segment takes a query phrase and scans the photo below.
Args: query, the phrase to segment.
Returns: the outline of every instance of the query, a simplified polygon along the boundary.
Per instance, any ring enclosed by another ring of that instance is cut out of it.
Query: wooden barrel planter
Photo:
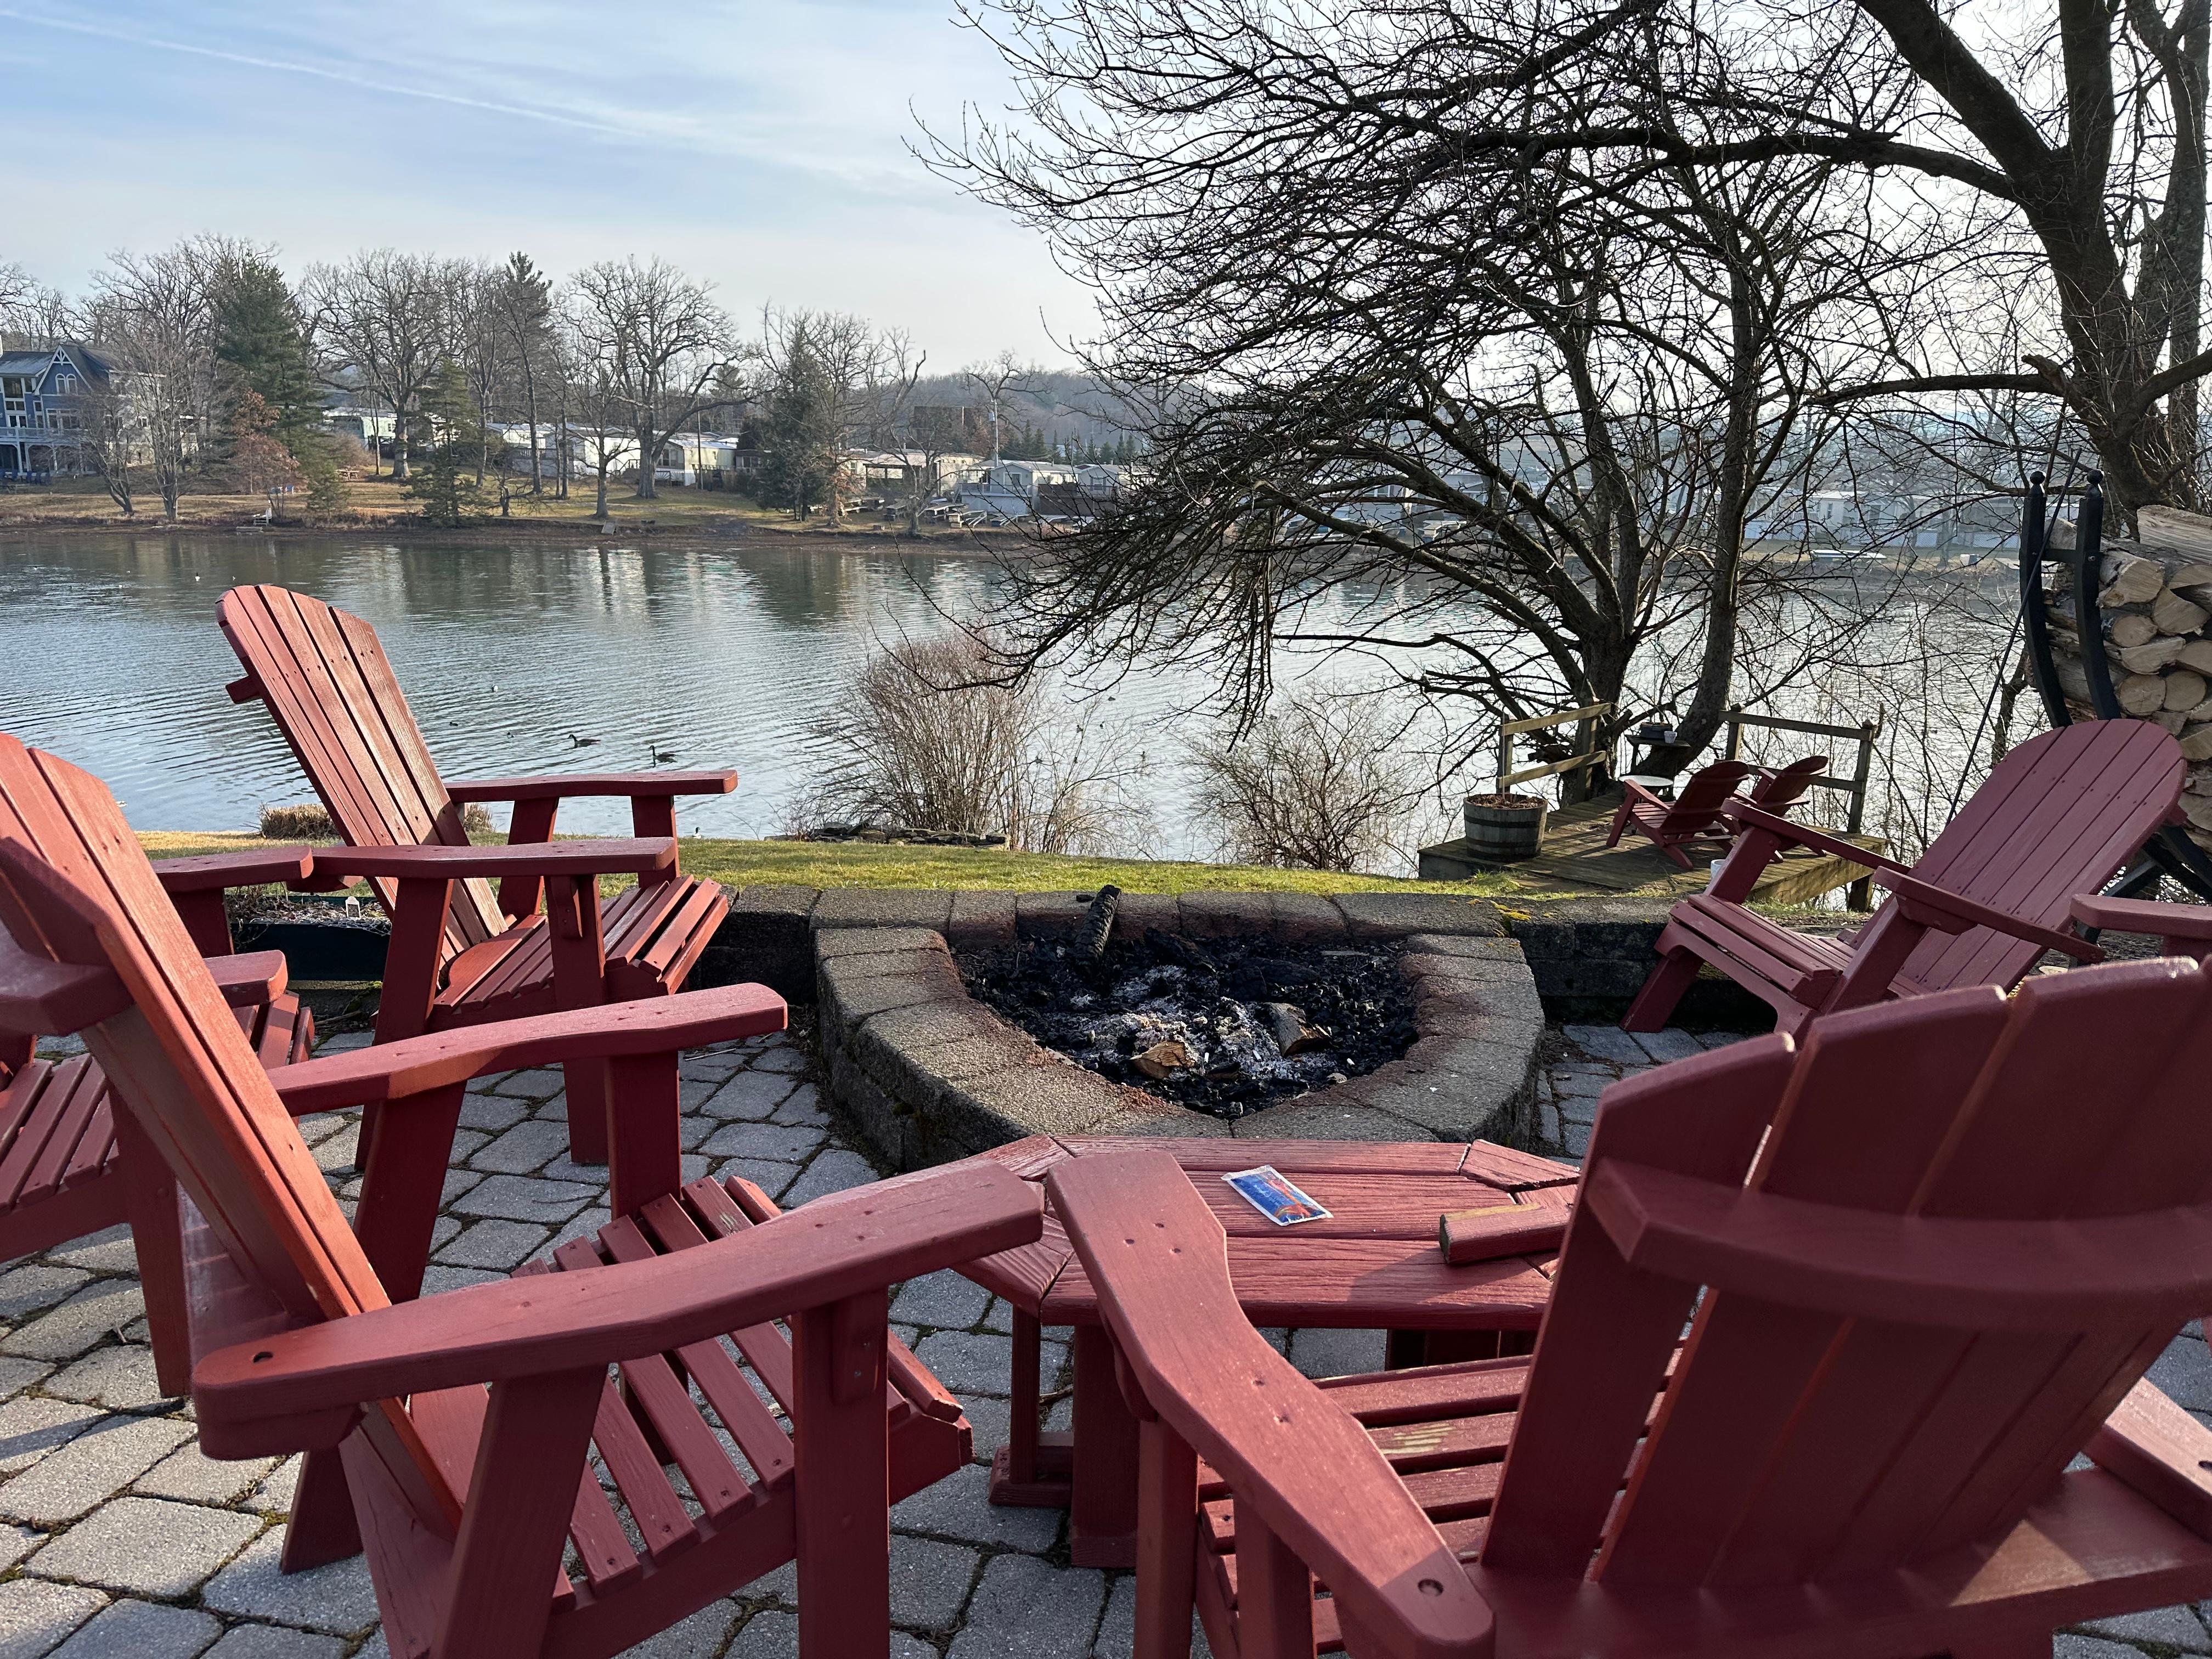
[[[1534,856],[1540,848],[1549,805],[1540,797],[1505,793],[1489,793],[1467,798],[1463,811],[1468,853],[1478,858],[1515,860]]]

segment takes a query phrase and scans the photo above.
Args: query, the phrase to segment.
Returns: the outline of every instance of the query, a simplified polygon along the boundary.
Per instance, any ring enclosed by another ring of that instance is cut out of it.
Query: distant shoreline
[[[285,523],[263,527],[165,522],[156,517],[128,520],[0,524],[0,545],[39,539],[123,536],[226,539],[242,543],[276,538],[307,537],[453,544],[480,544],[511,539],[535,543],[691,550],[828,542],[842,551],[908,551],[936,556],[994,559],[1025,544],[1019,532],[983,530],[909,538],[896,530],[860,526],[841,529],[785,527],[752,523],[721,527],[678,524],[647,528],[616,520],[610,530],[600,533],[589,523],[490,520],[455,529],[434,528],[398,520],[323,526]]]

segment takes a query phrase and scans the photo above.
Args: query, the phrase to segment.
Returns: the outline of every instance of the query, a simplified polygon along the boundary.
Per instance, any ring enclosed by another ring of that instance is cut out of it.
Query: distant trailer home
[[[107,360],[82,345],[64,343],[48,348],[0,351],[0,481],[44,481],[53,477],[79,474],[86,469],[80,438],[88,401],[106,392],[118,378]]]
[[[382,449],[395,435],[395,417],[391,411],[338,405],[324,410],[323,421],[332,431],[359,441],[365,447]]]

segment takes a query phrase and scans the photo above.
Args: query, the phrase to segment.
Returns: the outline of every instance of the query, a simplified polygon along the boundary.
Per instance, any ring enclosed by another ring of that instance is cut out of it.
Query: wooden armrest
[[[448,783],[448,796],[456,802],[518,801],[544,799],[727,794],[735,789],[739,780],[735,770],[714,771],[658,771],[638,774],[603,774],[507,778]]]
[[[155,860],[152,866],[165,890],[173,895],[209,890],[282,883],[291,885],[310,878],[313,851],[306,847],[287,846],[246,852]]]
[[[318,875],[380,875],[417,878],[645,873],[672,868],[677,858],[676,842],[667,836],[484,846],[425,845],[400,848],[344,848],[316,854],[313,866]]]
[[[205,958],[206,965],[228,1006],[263,1006],[283,994],[288,985],[288,963],[281,951],[263,951]]]
[[[2069,909],[2074,920],[2084,926],[2106,930],[2154,935],[2169,939],[2212,939],[2212,906],[2177,904],[2082,894],[2073,898]]]
[[[1669,810],[1671,805],[1655,793],[1628,778],[1625,777],[1618,780],[1624,793],[1624,805],[1632,801],[1639,801],[1664,811]]]
[[[2212,1432],[2146,1379],[2138,1381],[2085,1447],[2086,1455],[2200,1537],[2212,1538]]]
[[[1879,872],[1873,880],[1896,894],[1905,917],[1948,933],[1959,933],[1972,927],[1985,927],[2090,963],[2104,960],[2104,951],[2076,935],[2030,923],[1966,897],[1935,886],[1902,872]]]
[[[561,1060],[657,1054],[783,1030],[788,1014],[783,1000],[763,985],[740,984],[446,1030],[311,1059],[270,1073],[281,1098],[295,1115],[408,1097],[491,1073],[547,1066]]]
[[[1584,1182],[1582,1206],[1594,1214],[1632,1267],[1793,1307],[1853,1317],[1990,1331],[2067,1332],[2106,1326],[2117,1319],[2179,1322],[2212,1305],[2212,1206],[2191,1206],[2114,1216],[2024,1221],[1905,1215],[1798,1200],[1608,1158]]]
[[[1430,1656],[1488,1656],[1492,1641],[1491,1613],[1437,1531],[1360,1425],[1262,1340],[1241,1312],[1229,1275],[1224,1230],[1170,1154],[1159,1150],[1066,1159],[1046,1175],[1046,1188],[1098,1294],[1103,1314],[1150,1407],[1224,1476],[1241,1507],[1249,1504],[1282,1542],[1322,1579],[1358,1630],[1396,1633],[1404,1647]]]
[[[1741,798],[1734,798],[1719,807],[1719,813],[1743,827],[1762,829],[1787,842],[1842,859],[1871,869],[1906,872],[1909,867],[1894,860],[1797,823],[1781,815],[1756,805]]]
[[[120,976],[106,967],[64,963],[31,956],[0,930],[0,1036],[34,1037],[71,1034],[130,1007],[132,1000]]]
[[[830,1304],[1036,1240],[1042,1230],[1039,1189],[1000,1166],[971,1161],[832,1195],[736,1235],[653,1259],[472,1286],[228,1347],[198,1361],[192,1389],[204,1447],[216,1456],[240,1455],[223,1446],[264,1444],[268,1425],[392,1397],[631,1360]]]

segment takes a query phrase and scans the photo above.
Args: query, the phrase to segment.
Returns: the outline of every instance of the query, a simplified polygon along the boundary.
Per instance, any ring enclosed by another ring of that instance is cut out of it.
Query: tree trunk
[[[604,520],[608,515],[607,495],[609,458],[605,445],[602,441],[596,477],[596,490],[594,517]]]
[[[395,401],[393,441],[393,471],[392,475],[395,481],[403,481],[410,477],[406,435],[406,417]]]
[[[649,427],[638,429],[639,453],[638,472],[635,495],[640,500],[658,499],[654,477],[659,446],[654,441],[656,435]]]
[[[542,463],[540,453],[540,438],[535,398],[534,376],[526,355],[524,362],[526,410],[532,453],[532,493],[534,498],[542,495]]]

